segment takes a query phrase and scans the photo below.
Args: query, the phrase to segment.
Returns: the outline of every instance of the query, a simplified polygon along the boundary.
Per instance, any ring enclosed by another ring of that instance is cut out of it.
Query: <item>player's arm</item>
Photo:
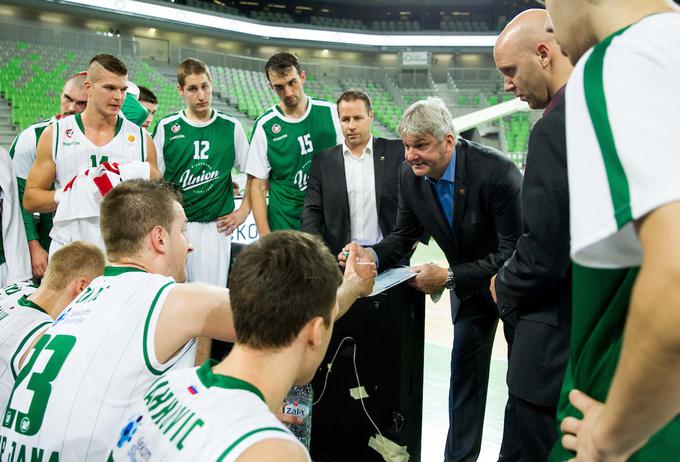
[[[27,177],[23,204],[26,210],[32,212],[52,212],[58,207],[54,197],[60,192],[50,190],[51,186],[56,178],[56,166],[52,158],[53,133],[54,123],[44,130],[37,144],[36,160]]]
[[[36,144],[35,135],[33,130],[23,130],[15,139],[10,148],[9,152],[14,164],[16,172],[19,197],[19,202],[27,238],[33,276],[37,278],[43,278],[48,262],[48,254],[40,243],[37,228],[33,218],[33,214],[27,211],[23,205],[23,198],[25,194],[26,184],[26,178],[33,164],[35,155],[34,151]]]
[[[337,301],[339,310],[338,314],[338,318],[344,315],[358,298],[362,296],[368,296],[372,291],[377,273],[375,263],[368,261],[368,259],[362,259],[358,258],[359,246],[354,242],[349,245],[349,255],[346,261],[343,282],[337,292]]]
[[[150,179],[161,179],[162,175],[159,170],[157,163],[157,156],[155,144],[149,134],[144,131],[143,132],[146,139],[145,142],[147,146],[147,156],[146,160],[150,166]]]
[[[204,337],[233,343],[236,339],[233,323],[232,314],[228,289],[200,283],[175,284],[164,303],[157,324],[154,344],[157,358],[162,363],[173,357],[191,338]]]
[[[308,459],[304,450],[300,445],[288,440],[280,439],[266,439],[253,445],[247,449],[237,458],[237,462],[257,462],[278,460],[289,462],[306,462]]]
[[[680,247],[677,238],[680,232],[680,202],[675,202],[656,209],[638,222],[639,236],[644,255],[640,271],[633,288],[628,316],[624,332],[622,351],[607,399],[603,405],[578,392],[572,392],[571,402],[585,414],[582,421],[572,418],[565,419],[561,426],[565,434],[563,443],[566,448],[577,451],[577,460],[594,460],[598,457],[619,457],[623,460],[641,446],[653,434],[680,413],[680,301]]]
[[[271,168],[267,156],[268,147],[266,134],[259,122],[255,127],[248,152],[245,171],[248,175],[247,192],[259,235],[263,237],[271,232],[268,221],[266,196],[267,182]]]
[[[271,232],[268,221],[266,196],[267,180],[248,175],[248,183],[247,192],[259,235],[264,236]]]
[[[223,232],[229,235],[246,220],[251,211],[249,188],[250,178],[249,178],[244,189],[243,197],[239,208],[226,215],[216,218],[218,232]],[[234,166],[238,169],[244,171],[249,148],[249,144],[245,132],[240,123],[236,122],[234,125],[234,143],[235,157],[236,161]],[[227,194],[233,194],[233,190],[224,192]]]

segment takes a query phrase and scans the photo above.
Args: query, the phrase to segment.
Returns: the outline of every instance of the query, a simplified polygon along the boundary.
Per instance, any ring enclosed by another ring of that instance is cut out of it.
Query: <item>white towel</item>
[[[100,206],[103,197],[114,187],[124,181],[135,178],[150,179],[150,167],[148,163],[136,161],[123,164],[105,162],[94,168],[87,169],[72,179],[65,187],[53,219],[53,226],[50,236],[57,245],[50,247],[50,254],[62,246],[75,240],[81,240],[95,244],[104,251],[104,247],[99,226]]]
[[[0,147],[0,189],[2,193],[2,237],[7,269],[7,275],[6,280],[0,282],[2,286],[30,279],[32,275],[30,257],[24,225],[19,202],[18,187],[12,161],[7,151]]]

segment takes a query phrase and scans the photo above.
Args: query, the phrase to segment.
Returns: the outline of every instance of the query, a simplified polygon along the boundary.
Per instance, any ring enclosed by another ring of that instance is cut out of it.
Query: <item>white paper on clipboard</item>
[[[380,274],[376,277],[373,291],[369,296],[374,296],[383,292],[390,288],[416,276],[418,274],[410,271],[410,267],[403,266],[405,267],[398,267],[390,269]]]

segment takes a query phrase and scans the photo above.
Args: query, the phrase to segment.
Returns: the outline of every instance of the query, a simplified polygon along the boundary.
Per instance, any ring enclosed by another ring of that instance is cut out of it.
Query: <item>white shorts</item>
[[[187,227],[187,236],[193,248],[187,259],[187,267],[188,282],[202,282],[211,284],[221,287],[226,287],[231,253],[231,237],[217,231],[217,226],[215,222],[188,222]]]

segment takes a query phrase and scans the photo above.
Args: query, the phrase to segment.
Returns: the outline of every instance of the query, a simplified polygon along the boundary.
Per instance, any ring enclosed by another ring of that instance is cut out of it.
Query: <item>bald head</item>
[[[508,47],[527,52],[532,52],[539,43],[544,43],[556,46],[553,35],[546,31],[546,24],[548,20],[548,15],[546,11],[542,9],[531,9],[522,12],[513,19],[504,29],[499,36],[494,48],[494,56],[499,52],[505,52]]]
[[[533,9],[522,12],[507,25],[498,38],[494,48],[494,58],[497,67],[504,77],[504,91],[512,92],[518,97],[527,102],[532,109],[544,109],[549,103],[552,96],[566,83],[572,69],[570,64],[555,40],[553,34],[545,30],[548,19],[547,11],[540,9]]]

